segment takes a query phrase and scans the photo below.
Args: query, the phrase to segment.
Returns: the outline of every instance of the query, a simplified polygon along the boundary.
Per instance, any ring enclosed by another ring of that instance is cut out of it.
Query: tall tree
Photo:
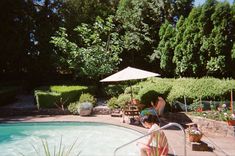
[[[176,36],[178,37],[178,39],[176,38],[176,43],[177,41],[176,47],[174,51],[174,56],[173,61],[175,62],[176,66],[176,74],[180,76],[189,76],[196,75],[199,67],[198,65],[200,61],[196,58],[199,58],[199,54],[200,42],[202,36],[203,35],[199,33],[200,31],[198,23],[198,16],[200,15],[201,9],[202,8],[194,8],[190,13],[189,17],[186,19],[184,24],[182,26],[186,29],[179,29],[182,31],[178,31]]]
[[[233,47],[231,53],[232,62],[231,67],[235,67],[235,0],[231,8],[232,23],[231,36],[232,34]],[[231,70],[232,76],[235,77],[235,72],[232,68]]]
[[[153,0],[121,0],[119,4],[118,9],[116,14],[118,20],[123,24],[124,38],[123,36],[125,50],[123,56],[123,60],[129,60],[129,64],[136,66],[144,66],[155,48],[158,44],[159,40],[159,35],[158,35],[161,24],[163,24],[167,18],[171,23],[175,23],[178,19],[180,15],[183,11],[181,10],[187,9],[192,7],[192,2],[194,2],[190,0],[186,1],[170,1],[161,0],[157,1]],[[186,10],[183,15],[184,17],[188,12]],[[127,57],[130,58],[132,59],[127,59]]]
[[[1,20],[0,28],[0,42],[1,40],[0,49],[0,71],[1,75],[10,75],[14,78],[17,73],[19,80],[20,78],[20,73],[27,71],[27,63],[29,54],[29,50],[32,48],[33,44],[32,39],[31,41],[30,33],[33,32],[33,25],[32,16],[36,11],[32,2],[32,1],[17,0],[15,1],[2,0],[0,3],[0,22]],[[8,81],[9,79],[11,77],[8,77]]]
[[[43,74],[47,80],[49,75],[44,73],[53,72],[53,62],[51,57],[52,53],[52,45],[49,43],[51,35],[58,29],[60,23],[60,19],[57,11],[59,6],[61,5],[59,1],[45,0],[24,0],[8,1],[4,0],[0,2],[0,10],[1,12],[0,17],[1,21],[0,32],[0,38],[2,43],[0,46],[1,53],[0,56],[0,72],[11,73],[12,77],[18,80],[22,77],[23,79],[32,80],[42,80]]]
[[[201,76],[207,75],[207,71],[206,66],[207,68],[207,62],[210,56],[208,56],[208,51],[211,47],[209,46],[213,45],[210,43],[213,42],[209,39],[213,28],[213,22],[211,18],[210,18],[214,12],[215,10],[215,8],[218,2],[215,0],[207,0],[202,7],[201,15],[199,17],[199,23],[198,23],[200,28],[200,32],[203,36],[201,39],[201,44],[202,44],[200,48],[200,67],[201,71],[198,73],[200,77]]]
[[[174,76],[175,65],[173,62],[174,50],[175,34],[175,29],[172,24],[170,24],[167,20],[161,27],[159,33],[160,41],[157,48],[154,52],[151,57],[152,61],[156,56],[160,61],[160,66],[163,71],[164,76],[170,77]]]
[[[121,41],[118,36],[115,26],[113,23],[113,15],[104,20],[99,17],[98,16],[93,25],[83,24],[75,29],[75,31],[80,39],[82,43],[82,46],[68,40],[68,36],[65,31],[65,28],[61,28],[57,36],[52,37],[52,42],[55,46],[59,48],[58,54],[61,61],[59,65],[66,66],[71,69],[75,71],[75,74],[80,75],[85,75],[94,80],[99,80],[101,76],[113,72],[117,67],[120,62],[119,54],[121,53],[122,49],[121,45],[122,45]]]
[[[51,39],[51,36],[58,30],[60,25],[61,25],[61,18],[59,12],[58,14],[58,9],[60,8],[62,4],[59,0],[55,1],[49,0],[40,1],[36,0],[34,3],[35,7],[37,11],[34,16],[34,21],[35,23],[34,30],[31,34],[31,40],[33,40],[34,44],[34,50],[31,51],[32,58],[31,61],[35,63],[35,66],[31,66],[33,67],[32,72],[40,74],[42,77],[45,72],[45,76],[47,77],[47,73],[55,71],[53,66],[54,62],[53,57],[53,48],[52,44],[49,43]]]
[[[97,16],[104,18],[108,17],[110,15],[115,14],[116,9],[118,4],[118,0],[65,0],[62,6],[59,10],[62,15],[63,15],[64,27],[66,28],[69,35],[70,39],[76,40],[76,33],[72,30],[74,30],[74,28],[83,23],[91,24],[95,22]]]
[[[228,76],[229,71],[229,67],[231,63],[231,57],[230,53],[232,48],[232,44],[231,27],[231,19],[232,21],[231,11],[229,3],[225,2],[216,4],[215,12],[212,14],[211,18],[213,22],[214,27],[208,40],[210,40],[210,49],[208,49],[208,53],[209,59],[207,63],[208,74],[216,76],[217,76],[218,72],[220,74],[218,76],[224,75],[222,76]]]

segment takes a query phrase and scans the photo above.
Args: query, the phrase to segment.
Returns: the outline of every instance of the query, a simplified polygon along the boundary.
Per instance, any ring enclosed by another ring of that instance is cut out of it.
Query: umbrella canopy
[[[128,67],[124,69],[106,78],[101,80],[100,82],[107,82],[124,81],[129,80],[142,79],[150,77],[159,76],[160,76],[160,74],[147,71],[138,69],[136,68]]]

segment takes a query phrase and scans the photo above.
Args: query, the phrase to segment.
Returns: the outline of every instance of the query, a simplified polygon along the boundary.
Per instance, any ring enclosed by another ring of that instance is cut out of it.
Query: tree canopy
[[[109,74],[121,68],[128,66],[132,66],[152,71],[158,72],[164,77],[195,77],[212,76],[221,78],[224,77],[235,77],[235,4],[231,4],[215,0],[208,0],[203,4],[199,6],[193,6],[193,0],[90,0],[17,0],[13,1],[5,0],[0,0],[0,18],[1,22],[0,31],[0,38],[1,42],[0,49],[0,67],[1,81],[8,80],[16,80],[37,81],[41,83],[52,80],[56,80],[63,75],[73,75],[70,77],[89,77],[96,81],[101,77]]]

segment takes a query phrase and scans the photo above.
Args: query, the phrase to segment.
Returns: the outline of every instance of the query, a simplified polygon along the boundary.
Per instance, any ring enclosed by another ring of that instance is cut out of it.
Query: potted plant
[[[201,139],[203,135],[201,131],[195,126],[193,127],[189,127],[188,131],[189,137],[189,141],[192,142],[199,142]]]
[[[226,119],[229,126],[235,126],[235,114],[234,113],[232,114],[224,113],[224,115]]]
[[[220,116],[223,121],[227,121],[228,125],[231,126],[235,126],[235,115],[232,110],[232,113],[227,106],[225,105],[227,104],[224,104],[220,107],[218,107],[218,111],[220,112]]]

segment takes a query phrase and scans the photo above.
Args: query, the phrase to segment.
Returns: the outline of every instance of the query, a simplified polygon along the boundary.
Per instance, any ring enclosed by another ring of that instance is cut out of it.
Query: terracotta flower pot
[[[200,106],[196,111],[198,112],[202,112],[203,110]]]
[[[189,141],[192,142],[199,142],[201,140],[202,136],[202,134],[200,135],[195,135],[189,134]]]
[[[227,122],[229,126],[235,126],[235,120],[228,120]]]

